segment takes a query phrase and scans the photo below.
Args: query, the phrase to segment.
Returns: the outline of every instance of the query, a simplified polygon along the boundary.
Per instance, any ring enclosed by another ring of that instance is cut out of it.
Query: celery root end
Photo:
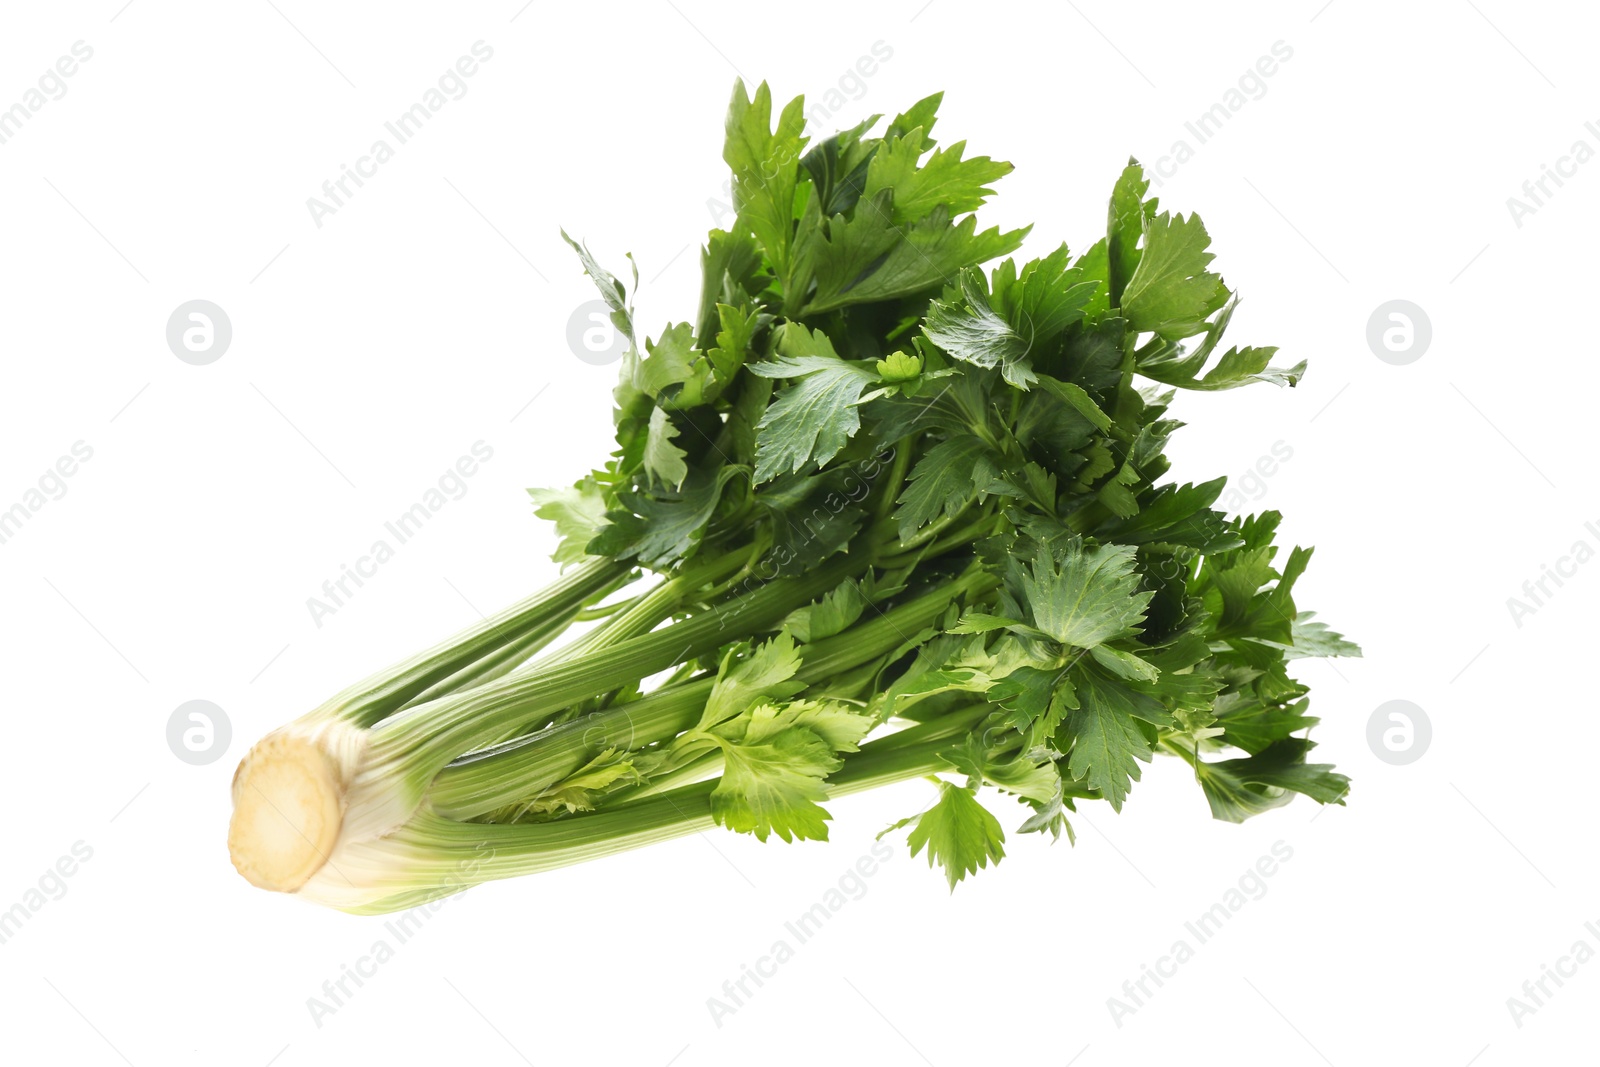
[[[242,759],[233,781],[234,808],[227,841],[233,864],[243,877],[258,888],[292,893],[306,884],[327,861],[339,837],[344,815],[344,789],[338,764],[315,740],[279,733],[263,739]]]

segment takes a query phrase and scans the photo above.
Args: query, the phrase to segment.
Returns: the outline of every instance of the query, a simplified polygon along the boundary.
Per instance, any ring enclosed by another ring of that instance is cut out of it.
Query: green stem
[[[966,513],[948,517],[948,521],[931,525],[910,541],[896,544],[901,550],[892,555],[884,555],[882,565],[887,568],[914,564],[917,559],[924,557],[931,558],[939,556],[953,548],[970,544],[982,534],[988,533],[995,520],[994,509],[983,508],[979,516],[953,532],[949,532],[930,545],[926,544],[928,538],[922,535],[937,535],[947,530],[952,522]]]
[[[689,784],[720,774],[724,761],[722,747],[714,747],[679,767],[662,773],[654,778],[635,786],[606,796],[599,806],[604,810],[609,810],[668,792]]]
[[[869,568],[871,561],[847,553],[803,576],[776,580],[669,627],[598,648],[578,662],[564,661],[538,666],[455,696],[408,709],[378,724],[372,732],[368,757],[402,779],[418,801],[439,771],[460,755],[504,740],[523,724],[548,719],[567,705],[616,689],[779,623],[788,614]]]
[[[649,632],[676,612],[687,599],[710,584],[718,583],[738,568],[738,557],[720,554],[709,563],[691,566],[644,594],[637,601],[582,637],[542,659],[537,666],[541,668],[590,656],[597,650]]]
[[[527,660],[566,632],[572,620],[556,619],[457,671],[406,702],[405,707],[419,705],[482,685],[508,674],[524,664]]]
[[[763,525],[751,542],[742,567],[734,574],[715,586],[707,593],[705,598],[708,602],[720,599],[754,574],[756,567],[772,547],[772,531],[770,526]]]
[[[437,813],[458,820],[471,819],[531,799],[609,748],[637,749],[672,738],[697,725],[715,679],[706,677],[663,688],[638,700],[586,716],[451,763],[439,772],[428,793],[429,806]],[[835,636],[799,647],[802,663],[797,678],[812,686],[887,654],[936,621],[957,598],[978,595],[995,585],[993,577],[976,570],[885,611],[870,608],[871,616]]]
[[[967,514],[967,507],[955,513],[941,516],[909,538],[901,538],[894,543],[895,555],[905,554],[931,542],[942,534]]]
[[[907,434],[894,447],[894,458],[888,477],[883,484],[880,497],[873,510],[874,519],[880,521],[887,519],[891,512],[903,486],[910,467],[912,444],[917,434]]]
[[[1194,769],[1198,770],[1197,765],[1199,758],[1197,753],[1181,742],[1174,736],[1168,736],[1160,740],[1158,747],[1179,756]]]
[[[574,772],[607,748],[635,749],[673,737],[696,724],[715,680],[708,677],[672,685],[642,698],[528,735],[455,761],[439,771],[428,792],[427,806],[442,816],[463,821],[477,818],[503,808],[528,801]]]
[[[583,561],[548,587],[438,645],[367,678],[334,697],[321,710],[356,725],[370,727],[418,700],[424,694],[443,695],[450,690],[453,676],[460,685],[474,684],[474,665],[491,673],[505,647],[528,641],[557,625],[557,635],[585,605],[608,594],[623,583],[633,568],[609,559],[596,558]]]
[[[719,782],[713,780],[692,784],[612,810],[576,815],[541,823],[493,824],[459,822],[424,811],[387,839],[388,846],[406,851],[408,861],[387,873],[375,872],[376,888],[392,885],[395,894],[348,910],[369,915],[400,910],[461,891],[470,884],[542,872],[671,839],[714,826],[709,798]],[[844,765],[826,782],[830,797],[842,796],[950,769],[938,752],[993,709],[981,701],[883,740],[899,740],[893,747],[872,741],[844,759]],[[433,885],[417,889],[420,879]]]
[[[621,600],[586,608],[578,612],[574,617],[575,622],[595,621],[605,619],[632,606],[639,600],[641,596],[635,596]]]

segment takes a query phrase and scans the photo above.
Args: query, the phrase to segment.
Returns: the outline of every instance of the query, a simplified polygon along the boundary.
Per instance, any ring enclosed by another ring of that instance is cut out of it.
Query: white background
[[[10,107],[80,39],[94,55],[0,150],[0,509],[16,504],[78,440],[94,454],[0,551],[7,698],[0,910],[18,902],[80,840],[93,854],[0,950],[0,1055],[11,1062],[264,1065],[350,1062],[965,1063],[987,1054],[1028,1063],[1590,1063],[1600,962],[1585,965],[1518,1028],[1505,1002],[1600,924],[1591,757],[1595,563],[1516,625],[1506,601],[1581,540],[1600,548],[1591,456],[1593,245],[1600,163],[1585,165],[1518,227],[1505,202],[1583,138],[1597,149],[1592,17],[1575,4],[1306,1],[1247,4],[732,3],[340,5],[105,0],[7,10],[0,40],[0,107]],[[1279,40],[1294,54],[1159,190],[1167,207],[1203,213],[1228,281],[1246,296],[1232,333],[1311,361],[1303,386],[1180,398],[1177,476],[1243,475],[1280,441],[1293,450],[1246,506],[1284,510],[1288,535],[1319,550],[1296,598],[1365,646],[1366,660],[1307,665],[1324,756],[1356,780],[1347,809],[1298,802],[1240,827],[1214,822],[1181,763],[1158,761],[1121,815],[1086,808],[1076,848],[1011,835],[1007,860],[956,890],[903,851],[720,1028],[706,1005],[868,850],[877,830],[928,801],[923,782],[835,802],[832,842],[784,847],[717,832],[550,875],[482,887],[447,905],[336,1013],[314,1023],[306,1001],[385,936],[381,919],[356,919],[254,891],[231,870],[224,847],[230,773],[248,743],[351,681],[534,589],[556,573],[522,488],[569,482],[608,451],[612,372],[572,356],[567,319],[593,291],[557,235],[562,224],[620,272],[631,250],[641,270],[640,319],[652,335],[694,308],[698,246],[722,198],[721,117],[735,72],[817,100],[846,80],[834,127],[947,90],[939,137],[1015,163],[986,222],[1038,224],[1025,253],[1098,237],[1112,180],[1130,152],[1153,164]],[[305,605],[479,439],[495,451],[467,488],[320,628]],[[319,229],[305,204],[480,39],[494,58]],[[1225,928],[1119,1026],[1106,1001],[1161,956],[1279,840],[1294,854]],[[173,308],[202,297],[231,316],[233,345],[209,367],[176,360],[163,334]],[[195,768],[167,750],[167,717],[191,698],[223,706],[234,731],[225,757]],[[1372,309],[1400,297],[1427,310],[1434,340],[1410,366],[1380,362],[1364,339]],[[1426,709],[1434,741],[1417,763],[1392,767],[1368,749],[1367,718],[1392,698]],[[859,85],[844,76],[881,40],[893,55]]]

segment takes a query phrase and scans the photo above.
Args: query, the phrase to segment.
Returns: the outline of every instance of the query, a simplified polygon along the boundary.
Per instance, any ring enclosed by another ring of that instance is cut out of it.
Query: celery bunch
[[[629,345],[615,392],[616,452],[566,490],[534,492],[538,514],[557,523],[564,575],[549,588],[444,644],[357,685],[257,743],[234,776],[230,851],[251,883],[359,913],[403,909],[483,881],[541,871],[717,825],[762,839],[826,839],[829,797],[924,775],[937,784],[929,806],[895,826],[955,883],[1002,858],[1006,831],[983,797],[1008,793],[1023,809],[1014,831],[1072,835],[1071,814],[1085,801],[1120,807],[1157,752],[1187,762],[1215,817],[1237,821],[1303,796],[1342,804],[1349,780],[1309,757],[1307,689],[1287,674],[1294,657],[1360,654],[1293,601],[1311,550],[1275,548],[1277,513],[1232,518],[1212,508],[1224,485],[1165,482],[1171,388],[1217,391],[1261,380],[1294,386],[1305,368],[1271,366],[1272,348],[1220,346],[1236,299],[1215,272],[1201,219],[1160,211],[1136,162],[1115,181],[1105,234],[1076,256],[1063,245],[1039,259],[979,267],[1017,250],[1027,231],[978,230],[974,214],[1011,165],[934,142],[937,94],[879,127],[879,118],[812,143],[798,98],[774,117],[769,89],[736,86],[725,126],[737,221],[705,242],[702,297],[693,317],[639,343],[626,286],[573,244]],[[558,642],[573,624],[597,620],[580,637]]]

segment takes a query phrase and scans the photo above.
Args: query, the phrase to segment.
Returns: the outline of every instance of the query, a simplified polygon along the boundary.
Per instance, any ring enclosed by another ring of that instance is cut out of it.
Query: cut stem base
[[[301,888],[326,862],[339,837],[344,815],[344,788],[339,765],[315,740],[279,732],[261,740],[242,760],[233,780],[234,807],[228,835],[230,858],[240,874],[258,888],[291,893]]]

